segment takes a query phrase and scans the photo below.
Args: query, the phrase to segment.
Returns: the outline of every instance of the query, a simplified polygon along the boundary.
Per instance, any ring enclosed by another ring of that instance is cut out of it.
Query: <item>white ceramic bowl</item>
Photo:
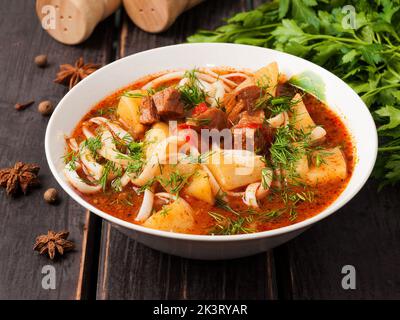
[[[228,44],[182,44],[159,48],[135,54],[114,62],[102,68],[75,86],[59,103],[48,124],[45,140],[46,156],[52,172],[59,183],[72,198],[86,208],[112,223],[116,227],[129,236],[150,247],[167,253],[190,258],[203,259],[226,259],[252,255],[275,247],[293,238],[318,221],[324,219],[347,203],[361,188],[367,180],[373,168],[377,153],[377,136],[375,124],[366,106],[355,92],[339,78],[319,66],[297,57],[273,50],[251,46]],[[62,158],[65,148],[64,135],[69,135],[80,120],[94,105],[108,95],[129,84],[140,77],[167,69],[200,67],[205,66],[227,66],[257,69],[273,61],[277,61],[280,71],[290,77],[291,76],[309,70],[319,75],[325,84],[327,104],[342,117],[353,137],[356,148],[356,162],[353,174],[347,187],[334,203],[319,214],[307,220],[285,227],[269,231],[251,234],[224,236],[209,236],[180,234],[150,229],[118,219],[96,208],[81,198],[67,182],[62,173],[63,163]]]

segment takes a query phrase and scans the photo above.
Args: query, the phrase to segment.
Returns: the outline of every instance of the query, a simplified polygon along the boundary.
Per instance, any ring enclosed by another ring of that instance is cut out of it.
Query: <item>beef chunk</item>
[[[225,112],[217,108],[213,107],[197,115],[193,116],[193,120],[189,121],[194,123],[192,124],[203,128],[214,129],[222,130],[226,128],[228,128],[228,121],[227,116]]]
[[[255,123],[260,124],[264,123],[265,115],[264,111],[262,110],[257,110],[252,112],[246,111],[242,112],[240,115],[240,119],[238,123],[238,125],[245,125],[249,123]]]
[[[146,96],[142,99],[140,107],[140,123],[144,124],[145,125],[150,125],[154,123],[159,121],[159,116],[156,108],[151,97]]]
[[[236,100],[238,101],[243,100],[245,105],[246,110],[251,111],[253,110],[257,101],[260,97],[262,93],[262,92],[261,88],[253,84],[249,85],[239,89],[236,93]]]
[[[225,95],[223,103],[224,103],[228,116],[229,120],[234,123],[238,121],[240,113],[244,110],[251,112],[254,110],[257,100],[261,97],[262,93],[262,89],[255,84],[253,79],[248,79],[242,83],[232,92]]]
[[[181,96],[179,91],[175,88],[169,87],[153,95],[152,99],[157,110],[158,115],[168,120],[178,119],[183,117],[184,113],[184,106],[180,99]]]
[[[235,135],[239,135],[235,139],[241,138],[241,144],[235,146],[235,148],[239,148],[246,149],[246,128],[250,134],[249,138],[249,142],[250,146],[254,148],[254,151],[258,154],[265,155],[273,141],[273,130],[268,126],[263,123],[264,117],[264,113],[261,109],[260,111],[250,112],[245,111],[241,113],[241,117],[237,125],[232,127],[232,131]]]

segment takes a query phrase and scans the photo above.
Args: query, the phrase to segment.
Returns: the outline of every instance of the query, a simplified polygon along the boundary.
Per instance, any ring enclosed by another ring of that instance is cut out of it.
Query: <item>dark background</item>
[[[42,30],[34,10],[34,1],[18,0],[0,0],[0,167],[9,167],[17,160],[40,163],[41,169],[42,189],[34,190],[27,196],[13,199],[0,192],[0,299],[253,299],[400,299],[400,293],[400,201],[398,188],[389,187],[378,193],[376,182],[370,181],[350,203],[294,240],[271,251],[247,258],[215,262],[194,261],[167,255],[150,249],[124,236],[104,221],[87,212],[62,192],[60,206],[50,206],[43,201],[42,194],[49,187],[59,188],[49,171],[44,154],[44,136],[48,119],[41,116],[36,110],[38,101],[50,99],[56,104],[67,91],[64,87],[53,83],[59,64],[72,63],[82,55],[86,61],[107,64],[120,57],[148,49],[182,42],[199,28],[213,28],[221,24],[221,19],[243,10],[247,10],[263,1],[229,0],[209,0],[182,15],[167,32],[157,35],[148,34],[135,27],[123,12],[109,18],[100,24],[88,41],[78,46],[67,46],[57,43]],[[76,242],[77,248],[63,259],[53,262],[31,250],[36,237],[50,229],[57,230],[68,229],[71,233],[70,238]],[[57,285],[55,290],[43,290],[41,268],[48,263],[56,267]],[[355,290],[343,290],[341,286],[343,265],[353,265],[357,272],[357,286]],[[33,63],[34,56],[43,53],[48,55],[50,64],[48,68],[40,69]],[[32,100],[36,101],[35,105],[22,112],[14,110],[14,103]]]

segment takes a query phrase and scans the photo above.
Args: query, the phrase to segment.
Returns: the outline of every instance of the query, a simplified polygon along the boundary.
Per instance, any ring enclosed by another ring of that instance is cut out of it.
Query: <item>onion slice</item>
[[[129,160],[128,160],[126,155],[118,151],[116,151],[116,146],[114,142],[113,141],[114,137],[113,136],[109,130],[104,130],[101,134],[101,138],[102,146],[97,152],[104,158],[108,160],[116,163],[122,166],[123,167],[127,167],[129,163]]]
[[[199,71],[210,75],[217,79],[218,81],[218,79],[222,81],[230,87],[233,88],[234,88],[238,85],[236,83],[230,80],[222,75],[220,75],[212,70],[208,68],[200,68]]]
[[[267,121],[273,129],[274,128],[278,128],[284,126],[286,126],[289,122],[289,117],[286,111],[284,111],[273,117],[267,120]]]
[[[310,135],[310,139],[313,143],[317,143],[323,141],[325,138],[326,134],[326,130],[320,126],[316,126],[311,132]]]
[[[174,71],[176,72],[171,72],[161,76],[149,82],[141,88],[144,90],[147,90],[151,88],[157,87],[164,82],[178,79],[182,79],[184,77],[185,71]]]
[[[72,138],[68,140],[68,144],[71,150],[75,152],[78,152],[79,151],[79,147],[75,138]]]
[[[96,193],[100,191],[102,187],[100,185],[96,186],[89,185],[82,181],[82,180],[79,176],[76,171],[71,168],[70,164],[67,164],[63,170],[63,172],[66,178],[71,184],[73,186],[78,190],[83,193],[87,194],[91,194]],[[81,164],[76,163],[77,168],[79,168]]]
[[[137,221],[141,221],[143,222],[149,218],[152,212],[153,208],[154,198],[154,194],[153,190],[147,189],[144,191],[144,195],[141,207],[135,219]]]
[[[151,157],[147,162],[142,171],[140,175],[136,178],[131,181],[135,185],[142,186],[144,185],[158,174],[160,170],[160,164],[164,163],[168,158],[167,151],[168,153],[168,148],[172,143],[176,143],[176,150],[178,150],[179,145],[186,142],[183,137],[175,136],[170,136],[159,143],[154,149],[153,155]]]
[[[95,136],[86,126],[83,126],[82,129],[83,134],[84,134],[87,139],[92,138],[96,137]]]
[[[100,164],[95,161],[91,152],[84,144],[85,143],[81,143],[80,148],[80,158],[83,165],[88,171],[90,176],[91,176],[96,180],[100,180],[102,176],[104,171],[104,167]]]
[[[104,124],[122,141],[128,144],[134,141],[133,137],[125,130],[118,125],[103,117],[96,117],[91,119],[88,121],[95,123],[99,125]]]
[[[262,181],[263,182],[259,182],[253,183],[248,185],[244,193],[243,200],[245,204],[254,208],[259,208],[258,204],[258,200],[259,200],[265,197],[269,192],[272,183],[273,177],[273,170],[269,168],[265,168],[265,170],[268,170],[267,174],[264,174]]]
[[[253,183],[248,185],[245,191],[243,198],[243,202],[248,206],[256,208],[259,208],[257,201],[256,193],[261,184],[258,181],[257,183]]]

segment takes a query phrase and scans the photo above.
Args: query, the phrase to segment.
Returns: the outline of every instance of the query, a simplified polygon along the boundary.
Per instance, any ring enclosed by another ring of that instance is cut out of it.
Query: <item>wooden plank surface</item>
[[[210,0],[184,14],[165,34],[153,35],[140,31],[123,15],[122,27],[116,31],[112,17],[102,23],[88,41],[79,46],[64,46],[54,41],[41,29],[34,12],[34,1],[15,0],[6,2],[0,8],[0,26],[3,31],[0,35],[0,151],[0,167],[6,167],[18,160],[40,163],[42,188],[34,190],[27,196],[13,199],[0,192],[0,299],[83,299],[96,297],[100,299],[365,299],[400,299],[400,276],[398,272],[400,265],[400,224],[398,188],[388,188],[377,194],[377,184],[370,180],[356,197],[341,210],[292,241],[267,253],[230,261],[208,262],[189,260],[160,253],[133,241],[104,222],[100,231],[101,220],[87,212],[61,191],[62,202],[57,206],[49,206],[42,199],[43,190],[58,185],[52,177],[45,160],[43,140],[47,122],[36,110],[37,104],[22,112],[16,112],[13,107],[16,102],[23,102],[33,99],[37,102],[47,99],[57,103],[67,91],[52,82],[60,63],[71,63],[82,54],[89,61],[106,64],[116,58],[155,47],[182,42],[198,28],[212,28],[221,24],[221,19],[250,7],[252,0]],[[69,229],[77,247],[67,258],[52,262],[31,251],[35,237],[49,229]],[[353,265],[357,271],[356,290],[344,290],[341,286],[343,265]],[[53,265],[56,270],[56,290],[45,290],[41,288],[42,268],[46,265]],[[49,54],[50,66],[45,69],[38,69],[31,60],[39,53]],[[99,267],[97,265],[97,248],[101,239]],[[112,50],[115,42],[119,45],[116,53]],[[255,5],[265,1],[253,0]]]
[[[60,188],[52,176],[45,160],[44,147],[44,137],[48,118],[43,117],[36,111],[38,102],[48,99],[57,103],[67,91],[63,86],[52,83],[60,63],[71,63],[82,54],[87,60],[104,64],[109,62],[112,45],[113,20],[109,19],[100,25],[91,39],[83,45],[74,47],[61,45],[52,39],[42,30],[34,10],[34,1],[14,0],[4,1],[0,7],[0,64],[1,68],[0,79],[0,167],[8,167],[18,160],[37,163],[41,166],[40,177],[43,187],[32,191],[29,195],[14,199],[7,197],[4,191],[0,191],[0,299],[71,299],[86,293],[80,291],[85,289],[86,285],[78,282],[88,278],[83,272],[82,245],[85,235],[89,235],[89,217],[82,208],[61,191],[61,203],[57,206],[51,206],[45,203],[42,197],[45,190],[50,187]],[[53,262],[31,250],[38,234],[46,233],[48,229],[61,230],[71,230],[70,238],[76,242],[76,251],[69,253],[68,258]],[[44,290],[41,285],[42,277],[41,269],[46,265],[53,265],[56,271],[56,290]],[[34,56],[41,53],[48,54],[50,64],[48,68],[40,69],[33,63]],[[32,99],[37,102],[26,111],[17,112],[14,108],[15,102],[24,102]]]
[[[400,203],[398,188],[388,188],[377,194],[377,184],[370,180],[359,194],[348,204],[330,217],[313,227],[297,238],[274,250],[277,263],[278,277],[280,281],[281,297],[291,299],[400,299],[400,275],[398,271],[400,267],[400,213],[399,209]],[[356,290],[343,290],[341,283],[344,276],[341,272],[344,265],[353,265],[356,271]]]
[[[247,258],[229,261],[209,262],[189,260],[171,256],[150,249],[128,238],[112,227],[108,223],[104,223],[102,238],[101,254],[97,298],[102,299],[273,299],[276,295],[275,284],[273,280],[273,258],[270,252]],[[218,1],[208,1],[182,15],[174,25],[165,33],[157,35],[148,34],[141,31],[125,18],[122,29],[121,38],[120,56],[126,55],[156,47],[184,42],[187,36],[199,28],[213,28],[221,23],[221,19],[248,8],[248,1],[230,0],[220,0]]]

